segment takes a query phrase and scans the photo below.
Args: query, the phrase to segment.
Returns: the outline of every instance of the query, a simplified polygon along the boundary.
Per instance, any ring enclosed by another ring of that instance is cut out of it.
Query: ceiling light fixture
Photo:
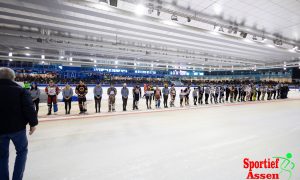
[[[24,54],[27,56],[31,56],[32,55],[28,53]]]
[[[45,55],[41,55],[41,59],[45,59]]]
[[[140,4],[136,6],[135,10],[135,14],[138,15],[143,15],[146,10],[146,7]]]
[[[108,11],[112,10],[105,2],[101,2],[97,4],[94,4],[94,7],[101,10]]]
[[[12,52],[9,52],[8,56],[11,57],[12,57],[13,53],[12,55]]]
[[[221,5],[217,4],[215,4],[213,8],[216,15],[220,15],[222,13],[222,9]]]

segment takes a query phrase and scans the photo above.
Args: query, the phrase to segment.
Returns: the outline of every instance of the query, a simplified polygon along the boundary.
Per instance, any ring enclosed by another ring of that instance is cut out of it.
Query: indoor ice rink
[[[120,0],[0,0],[0,116],[0,180],[185,180],[228,180],[261,179],[300,180],[300,0],[294,0]],[[27,94],[30,99],[14,102],[19,96],[9,92],[15,92],[12,87],[19,89],[23,99]],[[17,145],[22,142],[26,144],[21,148],[26,149],[27,160],[20,157],[23,152]],[[7,72],[14,74],[10,80]],[[18,127],[19,120],[24,128]],[[28,148],[25,140],[27,136]]]

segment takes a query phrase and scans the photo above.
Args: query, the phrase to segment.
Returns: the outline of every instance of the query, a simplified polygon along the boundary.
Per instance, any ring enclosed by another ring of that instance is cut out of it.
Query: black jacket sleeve
[[[31,96],[28,91],[24,89],[22,95],[22,99],[21,104],[22,102],[22,107],[23,115],[24,117],[31,127],[36,126],[38,123],[37,114],[34,108],[33,102],[32,101]]]

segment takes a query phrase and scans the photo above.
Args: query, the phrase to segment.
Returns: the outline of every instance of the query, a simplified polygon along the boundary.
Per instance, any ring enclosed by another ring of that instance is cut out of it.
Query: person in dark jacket
[[[133,96],[133,110],[138,110],[138,106],[139,100],[141,96],[141,89],[139,85],[137,85],[133,88],[132,92]]]
[[[34,107],[31,96],[30,92],[28,90],[24,89],[14,81],[15,77],[14,71],[8,68],[1,67],[0,70],[0,100],[1,98],[0,109],[1,118],[0,123],[0,180],[9,180],[9,169],[8,165],[9,157],[9,145],[11,140],[15,147],[17,156],[15,162],[13,175],[12,180],[22,180],[25,168],[28,150],[28,142],[26,132],[26,127],[28,123],[30,125],[30,129],[29,134],[32,135],[36,129],[36,125],[38,124],[37,114]]]
[[[78,103],[80,111],[79,115],[80,114],[83,114],[87,112],[86,95],[88,93],[88,89],[87,87],[82,80],[80,80],[78,85],[76,86],[75,91],[75,92],[78,96]]]
[[[228,102],[229,97],[230,93],[230,89],[228,84],[225,89],[225,101]]]

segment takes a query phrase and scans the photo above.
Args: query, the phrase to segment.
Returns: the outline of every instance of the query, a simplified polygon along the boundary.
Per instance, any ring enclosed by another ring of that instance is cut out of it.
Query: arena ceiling
[[[33,61],[39,63],[60,63],[66,65],[87,65],[158,69],[228,70],[244,70],[266,68],[300,67],[300,0],[262,0],[258,1],[252,0],[182,0],[178,1],[166,0],[119,0],[117,7],[110,6],[109,1],[103,0],[0,0],[0,58],[7,60]]]

